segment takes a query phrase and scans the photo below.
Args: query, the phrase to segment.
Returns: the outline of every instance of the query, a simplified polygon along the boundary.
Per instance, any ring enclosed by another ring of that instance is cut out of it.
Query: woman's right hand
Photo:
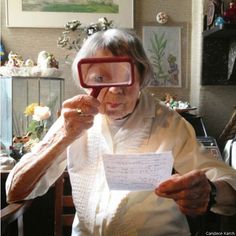
[[[62,106],[61,114],[63,121],[63,130],[64,138],[66,138],[69,143],[73,142],[75,139],[82,135],[84,131],[90,128],[93,124],[94,117],[98,112],[98,107],[100,106],[100,102],[95,98],[91,96],[87,95],[78,95],[74,97],[65,101]]]

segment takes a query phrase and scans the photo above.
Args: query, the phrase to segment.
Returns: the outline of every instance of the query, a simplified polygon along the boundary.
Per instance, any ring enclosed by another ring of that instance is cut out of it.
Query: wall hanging
[[[70,1],[54,0],[39,1],[35,0],[34,1],[20,0],[6,0],[6,12],[7,18],[6,22],[8,27],[26,27],[53,28],[60,28],[64,27],[65,22],[78,19],[82,24],[87,24],[92,22],[96,22],[98,18],[102,17],[106,17],[115,22],[118,27],[133,28],[133,0],[118,1],[112,0],[101,0],[93,1],[85,0],[81,1],[77,1],[68,0]]]
[[[181,87],[182,83],[181,66],[181,26],[143,26],[143,39],[144,47],[148,56],[152,63],[154,70],[155,76],[150,86],[175,87]]]

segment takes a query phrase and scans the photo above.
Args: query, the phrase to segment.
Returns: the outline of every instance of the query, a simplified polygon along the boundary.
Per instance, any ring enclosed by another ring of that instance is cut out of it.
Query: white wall
[[[198,108],[199,106],[200,86],[201,73],[202,43],[202,38],[201,33],[202,35],[203,17],[203,0],[199,0],[197,1],[192,1],[192,22],[191,43],[191,70],[190,91],[190,103],[192,104],[194,103]]]

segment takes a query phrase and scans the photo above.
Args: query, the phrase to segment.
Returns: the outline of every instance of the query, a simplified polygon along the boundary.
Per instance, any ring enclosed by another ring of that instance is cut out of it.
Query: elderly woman
[[[64,102],[61,115],[41,142],[31,152],[26,154],[11,172],[7,181],[7,194],[9,202],[13,202],[36,197],[45,193],[67,167],[70,177],[76,213],[73,225],[72,235],[131,235],[191,235],[185,215],[200,215],[210,209],[221,214],[234,214],[236,210],[236,175],[235,171],[213,157],[197,142],[193,128],[178,114],[161,105],[147,93],[143,90],[153,75],[151,66],[140,41],[135,34],[124,30],[111,29],[104,32],[94,33],[84,44],[74,61],[73,68],[76,83],[78,83],[77,63],[83,58],[128,56],[132,58],[135,66],[134,71],[135,77],[134,82],[131,86],[102,88],[97,98],[87,95],[78,95]],[[174,158],[174,168],[177,173],[151,191],[109,191],[104,171],[103,160],[103,154],[154,153],[164,151],[172,151]]]

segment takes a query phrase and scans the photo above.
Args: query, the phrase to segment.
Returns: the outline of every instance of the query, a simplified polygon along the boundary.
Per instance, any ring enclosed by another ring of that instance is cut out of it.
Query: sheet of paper
[[[121,190],[138,191],[153,190],[162,182],[170,177],[172,172],[173,162],[173,157],[171,152],[164,152],[162,153],[156,153],[126,154],[128,155],[120,154],[106,154],[103,156],[103,160],[107,182],[110,190]]]

